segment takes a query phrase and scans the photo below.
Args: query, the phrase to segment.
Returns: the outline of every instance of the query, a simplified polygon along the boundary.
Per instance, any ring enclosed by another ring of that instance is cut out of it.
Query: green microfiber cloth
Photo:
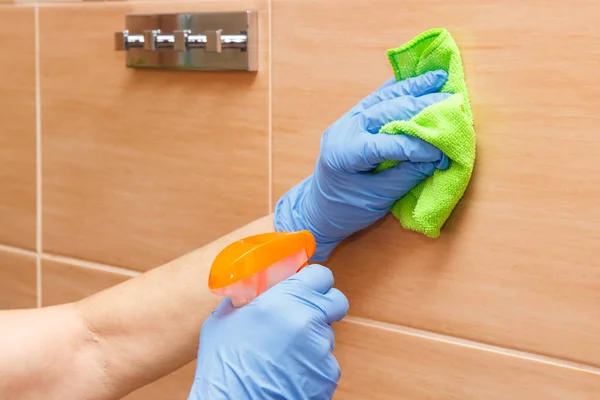
[[[408,121],[393,121],[383,126],[378,133],[395,134],[405,134],[418,137],[432,144],[444,152],[451,159],[449,169],[436,171],[393,205],[391,211],[404,228],[422,233],[432,238],[437,238],[440,234],[440,230],[467,188],[474,166],[476,145],[472,114],[459,49],[447,29],[434,29],[423,33],[401,47],[387,52],[398,81],[417,76],[430,71],[442,69],[448,72],[448,80],[440,91],[453,94],[447,99],[428,107]],[[380,164],[374,171],[378,172],[396,166],[398,161],[387,161]]]

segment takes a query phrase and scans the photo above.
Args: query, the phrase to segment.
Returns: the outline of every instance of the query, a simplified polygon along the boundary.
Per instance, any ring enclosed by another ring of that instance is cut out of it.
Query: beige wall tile
[[[268,82],[266,2],[249,0],[220,2],[114,3],[40,7],[41,48],[41,72],[44,174],[44,251],[145,271],[204,244],[268,212]],[[225,10],[239,10],[260,9],[260,72],[197,72],[160,70],[144,71],[125,68],[123,53],[113,51],[113,32],[124,28],[124,15],[130,12]],[[65,47],[63,37],[78,37]]]
[[[123,398],[123,400],[182,400],[187,399],[193,382],[195,370],[195,361],[182,368],[138,390]]]
[[[30,249],[35,249],[36,160],[35,89],[34,16],[32,7],[1,7],[0,12],[0,47],[5,55],[0,58],[0,74],[3,78],[0,85],[0,118],[2,125],[0,132],[0,213],[0,243]]]
[[[10,1],[14,1],[14,3],[24,4],[28,4],[53,3],[57,3],[76,2],[80,2],[83,0],[8,0]]]
[[[478,145],[478,159],[472,184],[438,240],[431,240],[403,231],[392,218],[347,243],[331,260],[338,286],[350,297],[351,314],[596,364],[600,364],[600,260],[596,251],[600,236],[600,211],[595,202],[600,196],[600,143],[598,139],[600,84],[593,79],[600,65],[592,50],[600,38],[595,17],[599,6],[594,2],[556,3],[544,8],[537,2],[486,2],[429,0],[424,2],[364,1],[273,1],[274,189],[277,197],[313,169],[321,133],[339,116],[392,74],[384,52],[423,31],[438,26],[448,27],[461,47],[474,108]],[[561,56],[561,49],[568,49],[568,57]]]
[[[5,3],[27,4],[31,4],[50,3],[60,3],[73,2],[90,1],[88,0],[0,0],[0,4]],[[113,1],[111,0],[96,0],[99,1]]]
[[[36,261],[35,256],[24,255],[0,250],[0,309],[10,309],[31,308],[36,307]]]
[[[335,326],[337,340],[335,353],[342,370],[342,381],[333,399],[355,400],[420,399],[504,400],[509,398],[516,400],[544,399],[551,400],[593,400],[600,390],[600,375],[500,353],[469,347],[381,327],[352,322],[343,322]],[[193,381],[195,367],[193,363],[170,375],[125,397],[126,400],[152,400],[185,399]]]
[[[58,262],[53,260],[48,260],[42,259],[42,306],[48,306],[77,301],[98,292],[123,282],[131,277],[123,275],[115,273]]]
[[[388,329],[384,329],[343,321],[336,328],[336,354],[342,370],[342,378],[334,399],[339,400],[394,400],[399,399],[422,400],[428,399],[495,400],[529,400],[533,399],[556,400],[595,400],[600,393],[600,374],[582,371],[509,355],[412,335]]]
[[[351,322],[343,322],[335,326],[337,340],[335,353],[342,370],[342,379],[333,399],[346,400],[428,399],[497,400],[513,399],[518,400],[542,399],[549,400],[591,400],[596,398],[600,390],[600,375],[534,360],[456,344],[399,331]],[[170,375],[125,397],[126,400],[185,399],[192,384],[195,367],[193,363]]]

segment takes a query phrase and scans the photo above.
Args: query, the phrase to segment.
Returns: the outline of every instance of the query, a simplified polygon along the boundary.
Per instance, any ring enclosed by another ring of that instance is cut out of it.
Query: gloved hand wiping
[[[403,196],[424,179],[432,175],[436,168],[447,169],[450,161],[441,151],[425,141],[412,136],[376,134],[382,126],[394,120],[408,120],[427,107],[448,98],[450,94],[438,92],[447,80],[446,71],[432,71],[416,77],[397,82],[392,78],[358,104],[326,130],[321,141],[321,150],[314,173],[290,190],[278,201],[275,211],[275,226],[278,231],[296,231],[306,229],[313,233],[317,243],[317,250],[312,259],[316,261],[325,261],[333,249],[345,238],[379,220],[389,211],[394,202]],[[370,173],[378,164],[387,160],[403,161],[395,167],[377,174]]]

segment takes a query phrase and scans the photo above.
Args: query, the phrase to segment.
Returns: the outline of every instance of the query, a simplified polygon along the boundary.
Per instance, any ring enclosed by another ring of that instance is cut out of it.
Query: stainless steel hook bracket
[[[126,52],[126,66],[133,68],[155,68],[197,70],[235,70],[258,71],[258,39],[257,12],[252,11],[236,12],[147,14],[127,14],[126,19],[126,29],[115,33],[115,50]]]

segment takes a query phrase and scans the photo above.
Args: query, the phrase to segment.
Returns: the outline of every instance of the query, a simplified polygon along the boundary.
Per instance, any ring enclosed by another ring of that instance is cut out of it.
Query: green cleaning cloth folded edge
[[[459,50],[451,35],[445,28],[430,30],[419,35],[401,47],[388,51],[388,57],[398,81],[417,76],[430,71],[444,69],[448,74],[448,80],[440,91],[453,94],[449,98],[426,108],[408,121],[393,121],[383,126],[378,133],[393,134],[405,134],[418,137],[442,150],[450,158],[450,167],[446,170],[436,170],[433,175],[423,181],[393,205],[391,211],[404,228],[422,233],[432,238],[439,238],[440,230],[463,195],[469,183],[474,165],[476,144],[472,113]],[[396,166],[398,161],[387,161],[380,164],[373,172],[377,172]]]

